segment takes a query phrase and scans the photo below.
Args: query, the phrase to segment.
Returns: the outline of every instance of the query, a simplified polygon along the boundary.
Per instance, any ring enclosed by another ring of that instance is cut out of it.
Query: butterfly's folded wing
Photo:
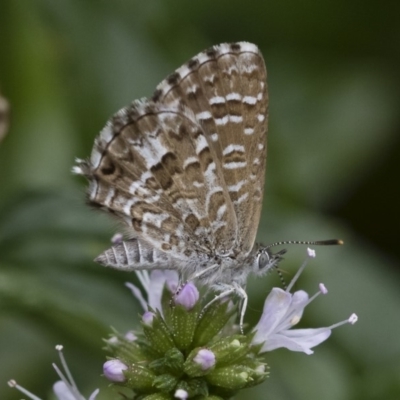
[[[235,248],[244,256],[250,252],[254,244],[261,211],[265,170],[268,99],[266,81],[266,68],[260,51],[254,44],[243,42],[215,46],[195,56],[158,85],[152,100],[165,105],[186,105],[194,112],[199,122],[204,128],[208,144],[216,156],[215,160],[221,167],[223,178],[236,214],[237,226]]]
[[[128,224],[128,234],[142,243],[182,261],[195,258],[197,254],[246,256],[253,246],[260,216],[264,181],[266,142],[267,94],[265,65],[258,48],[253,44],[243,42],[215,46],[197,55],[159,84],[152,99],[133,102],[131,106],[122,109],[111,119],[96,140],[90,160],[79,164],[76,170],[89,177],[90,185],[88,195],[90,203],[113,213]]]

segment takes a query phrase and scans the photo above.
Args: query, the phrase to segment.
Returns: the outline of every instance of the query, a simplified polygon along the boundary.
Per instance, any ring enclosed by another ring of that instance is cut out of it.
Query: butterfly
[[[247,302],[245,287],[248,274],[262,275],[277,266],[286,250],[273,254],[270,249],[274,245],[289,243],[318,244],[338,244],[337,240],[312,242],[281,242],[263,246],[255,242],[261,212],[264,187],[268,109],[267,74],[264,60],[257,46],[247,42],[218,44],[196,55],[161,82],[151,98],[138,100],[117,112],[108,122],[95,141],[90,159],[78,161],[73,171],[89,179],[88,200],[90,204],[115,215],[126,227],[127,239],[113,246],[95,259],[101,264],[124,270],[176,269],[184,280],[193,280],[213,288],[219,293],[215,300],[236,292],[243,300],[241,318],[242,325]]]

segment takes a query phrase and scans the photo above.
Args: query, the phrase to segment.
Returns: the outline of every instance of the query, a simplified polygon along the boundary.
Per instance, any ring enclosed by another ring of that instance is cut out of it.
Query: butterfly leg
[[[198,272],[190,277],[189,277],[188,281],[194,281],[196,280],[211,270],[212,270],[219,267],[221,265],[217,264],[214,264],[204,269],[199,272]]]
[[[244,317],[247,307],[248,301],[248,297],[246,291],[238,284],[234,282],[232,285],[223,283],[217,283],[213,288],[220,292],[220,293],[213,298],[203,309],[202,312],[204,312],[210,305],[219,300],[230,295],[230,294],[235,293],[241,298],[242,302],[240,309],[240,319],[239,323],[241,333],[243,334]]]
[[[223,285],[218,284],[218,287],[221,292],[219,294],[215,295],[215,297],[203,307],[201,314],[202,315],[206,310],[208,308],[214,303],[228,296],[236,290],[233,286],[223,284]],[[225,288],[226,289],[222,289],[221,286],[224,286]]]

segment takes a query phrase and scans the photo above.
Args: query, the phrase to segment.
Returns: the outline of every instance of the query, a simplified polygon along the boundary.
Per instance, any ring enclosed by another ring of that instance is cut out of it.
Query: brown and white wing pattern
[[[265,170],[268,99],[266,81],[266,68],[261,54],[256,45],[245,42],[217,45],[201,53],[194,57],[159,84],[152,98],[155,102],[168,106],[187,105],[194,113],[199,123],[204,129],[208,143],[216,157],[216,163],[220,164],[226,186],[235,211],[237,223],[237,249],[244,256],[250,252],[254,244],[261,211]]]
[[[262,56],[255,45],[244,42],[215,46],[197,55],[159,84],[152,98],[134,102],[114,115],[97,138],[89,161],[79,160],[74,172],[87,176],[90,183],[88,194],[89,202],[114,214],[127,225],[130,240],[105,252],[98,260],[103,263],[122,266],[126,263],[138,268],[168,267],[175,260],[178,265],[193,264],[217,256],[244,259],[253,247],[261,210],[265,167],[267,112],[266,70]]]
[[[230,250],[233,246],[236,230],[234,211],[215,157],[211,154],[203,128],[190,110],[183,106],[169,107],[144,100],[135,102],[130,106],[119,111],[109,122],[97,138],[89,162],[80,162],[78,167],[90,182],[88,194],[90,203],[113,213],[122,219],[131,229],[131,234],[157,249],[171,254],[177,259],[183,260],[192,256],[194,252],[208,254],[215,251],[216,244]]]

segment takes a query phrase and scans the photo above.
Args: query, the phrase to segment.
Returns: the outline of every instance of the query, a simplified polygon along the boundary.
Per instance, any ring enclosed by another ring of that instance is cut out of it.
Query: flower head
[[[319,284],[319,291],[311,297],[302,289],[291,294],[291,289],[308,262],[304,262],[286,290],[274,287],[265,302],[263,314],[259,322],[249,335],[239,334],[233,317],[238,308],[225,298],[204,299],[199,296],[199,291],[193,283],[185,283],[176,294],[178,279],[177,274],[173,276],[165,271],[152,271],[138,274],[147,294],[148,302],[146,302],[140,290],[133,285],[127,284],[142,304],[145,311],[142,317],[141,332],[137,331],[122,335],[116,334],[117,340],[107,343],[113,359],[104,364],[104,375],[115,384],[130,388],[139,396],[155,396],[150,398],[231,398],[240,389],[263,383],[269,374],[269,368],[265,361],[263,353],[282,347],[292,350],[312,354],[311,349],[321,343],[329,337],[333,328],[344,323],[354,323],[357,316],[352,316],[348,320],[326,328],[310,329],[292,329],[300,320],[306,306],[318,296],[329,293],[323,284]],[[166,284],[171,292],[170,302],[162,295]],[[315,258],[315,252],[309,249],[308,258]]]

